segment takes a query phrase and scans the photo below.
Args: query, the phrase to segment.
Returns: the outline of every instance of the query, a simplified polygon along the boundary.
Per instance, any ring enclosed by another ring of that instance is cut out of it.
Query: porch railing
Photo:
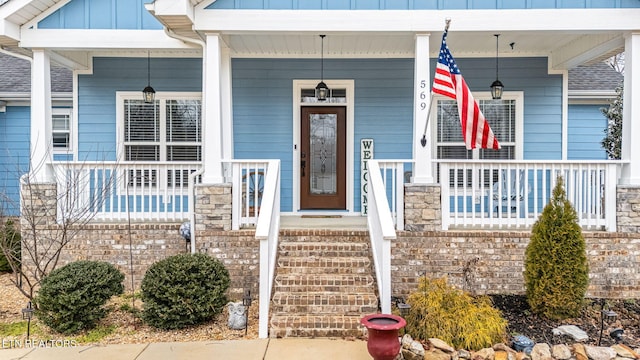
[[[577,213],[580,225],[585,229],[616,231],[616,187],[620,162],[601,161],[496,161],[438,160],[439,167],[438,172],[441,187],[442,211],[442,229],[447,230],[452,227],[459,228],[511,229],[531,227],[545,206],[550,200],[559,175],[563,180],[568,200],[572,203]]]
[[[390,208],[392,218],[396,229],[400,230],[404,230],[404,183],[410,182],[411,172],[410,167],[405,168],[405,165],[411,165],[414,160],[398,160],[376,159],[379,166],[381,177]]]
[[[189,218],[189,206],[188,179],[190,174],[200,169],[201,164],[188,162],[72,162],[52,162],[58,193],[58,222],[70,218],[81,218],[99,221],[121,221],[129,219],[133,221],[183,221]]]
[[[232,184],[232,229],[237,229],[248,226],[255,226],[255,238],[260,241],[260,259],[259,304],[260,311],[259,322],[259,338],[268,338],[269,305],[274,281],[280,223],[280,160],[231,160],[226,162],[225,175]]]
[[[369,193],[369,209],[367,215],[368,230],[371,243],[378,288],[378,292],[380,303],[382,313],[391,313],[391,241],[396,239],[396,232],[394,228],[393,220],[387,196],[387,191],[382,174],[383,174],[378,160],[368,160],[370,172]]]

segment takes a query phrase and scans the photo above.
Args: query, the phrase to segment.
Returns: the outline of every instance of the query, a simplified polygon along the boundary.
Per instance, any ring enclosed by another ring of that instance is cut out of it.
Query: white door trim
[[[354,213],[354,107],[354,96],[355,80],[330,80],[324,79],[324,81],[330,89],[335,88],[346,89],[346,103],[321,102],[311,103],[304,103],[304,105],[315,106],[346,106],[346,161],[346,211],[349,213]],[[293,80],[293,147],[292,204],[293,213],[298,213],[300,210],[300,141],[300,109],[303,105],[300,94],[302,89],[307,88],[314,88],[320,80]]]

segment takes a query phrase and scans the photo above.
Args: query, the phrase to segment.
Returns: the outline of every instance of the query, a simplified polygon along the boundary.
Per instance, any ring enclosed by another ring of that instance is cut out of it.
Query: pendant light
[[[145,103],[153,103],[155,99],[155,91],[150,85],[150,54],[148,50],[148,57],[147,61],[148,69],[148,84],[143,90],[143,98]]]
[[[500,35],[501,34],[493,34],[496,38],[496,79],[491,85],[491,90],[492,98],[496,100],[501,99],[503,93],[503,89],[504,87],[498,77],[498,39]]]
[[[323,51],[323,45],[324,39],[326,35],[319,35],[321,38],[321,80],[317,85],[315,89],[315,95],[317,100],[320,101],[326,101],[327,97],[329,93],[329,89],[323,80],[323,70],[324,66]]]

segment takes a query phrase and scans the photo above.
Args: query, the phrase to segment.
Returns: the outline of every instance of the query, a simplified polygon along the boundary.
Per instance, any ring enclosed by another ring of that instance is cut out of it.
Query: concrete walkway
[[[206,359],[273,360],[324,359],[337,360],[369,360],[373,358],[368,354],[366,342],[361,340],[301,339],[289,339],[226,340],[219,341],[159,343],[143,344],[125,344],[119,345],[62,347],[64,346],[34,347],[27,347],[23,344],[12,344],[3,343],[3,349],[0,349],[0,359],[7,360],[25,359],[30,360],[77,360],[81,359],[102,360],[118,359],[127,360],[154,360],[167,359],[202,360]]]

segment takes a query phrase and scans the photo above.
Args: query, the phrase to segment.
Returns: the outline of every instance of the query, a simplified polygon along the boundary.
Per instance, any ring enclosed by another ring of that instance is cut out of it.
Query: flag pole
[[[434,95],[433,91],[431,91],[430,96],[429,107],[428,105],[427,112],[426,121],[425,125],[422,139],[420,141],[422,147],[425,147],[427,143],[426,134],[428,127],[431,110],[432,104],[434,99]],[[447,32],[450,24],[451,20],[450,18],[446,18],[445,21],[445,33]]]

